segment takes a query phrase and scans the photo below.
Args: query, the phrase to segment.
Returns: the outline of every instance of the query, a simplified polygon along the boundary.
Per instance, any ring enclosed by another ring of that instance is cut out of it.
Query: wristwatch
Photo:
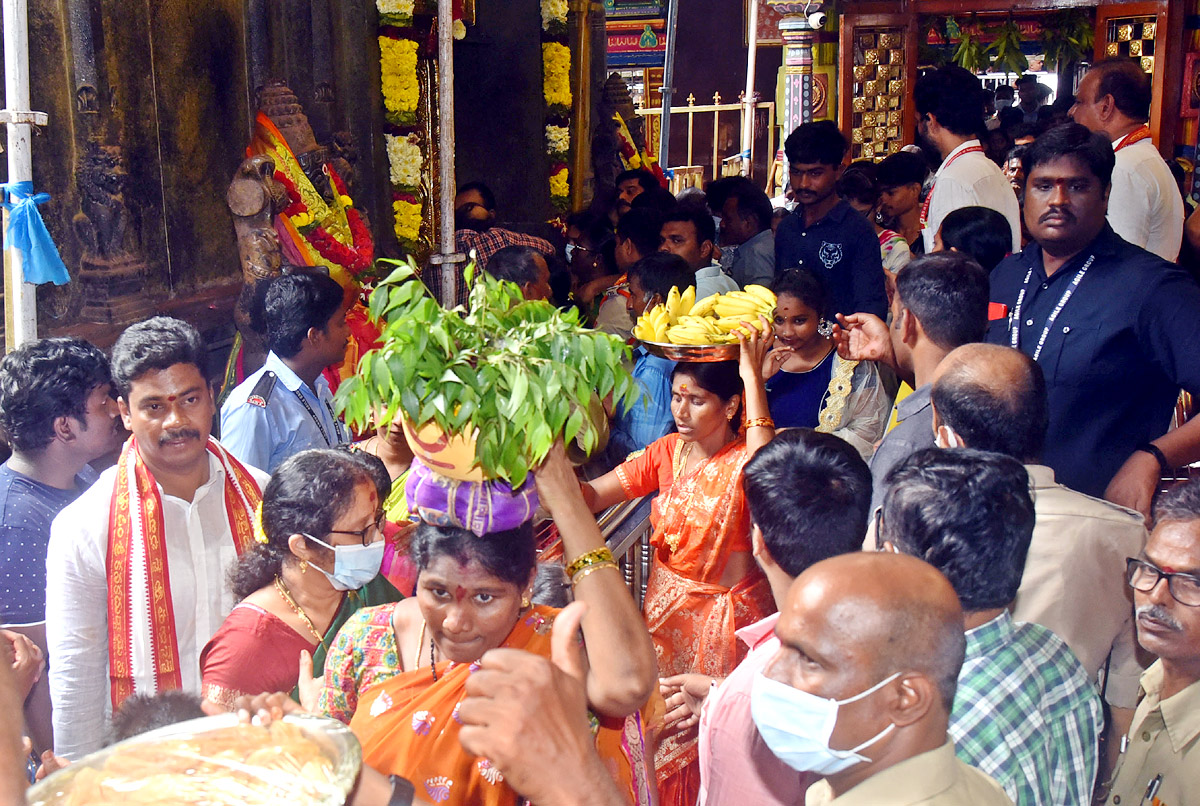
[[[390,775],[389,779],[391,783],[391,795],[388,802],[388,806],[411,806],[413,801],[415,792],[414,785],[406,779],[397,775]]]
[[[1148,453],[1155,457],[1159,464],[1162,476],[1167,476],[1173,474],[1173,469],[1160,448],[1152,443],[1148,442],[1134,449],[1137,451]]]

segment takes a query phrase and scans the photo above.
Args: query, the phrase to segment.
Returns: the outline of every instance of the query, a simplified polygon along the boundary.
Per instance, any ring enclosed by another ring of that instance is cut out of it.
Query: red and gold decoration
[[[570,177],[567,163],[570,149],[570,113],[573,100],[570,79],[572,55],[568,45],[567,30],[568,0],[540,0],[543,71],[543,93],[547,111],[545,127],[546,150],[550,157],[549,182],[551,201],[556,210],[563,212],[569,207]]]

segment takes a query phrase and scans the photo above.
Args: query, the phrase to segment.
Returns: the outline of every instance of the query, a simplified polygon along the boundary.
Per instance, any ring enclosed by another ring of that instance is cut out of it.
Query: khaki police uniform
[[[872,776],[839,797],[835,797],[827,780],[822,780],[811,786],[806,793],[806,806],[1012,806],[1012,801],[997,782],[981,771],[962,762],[956,757],[953,744],[948,741],[940,747],[901,762]]]
[[[1200,803],[1200,705],[1200,680],[1165,700],[1160,699],[1163,682],[1162,661],[1158,660],[1141,676],[1141,685],[1145,695],[1136,710],[1129,735],[1122,741],[1122,753],[1115,769],[1106,803],[1115,806],[1194,806]]]

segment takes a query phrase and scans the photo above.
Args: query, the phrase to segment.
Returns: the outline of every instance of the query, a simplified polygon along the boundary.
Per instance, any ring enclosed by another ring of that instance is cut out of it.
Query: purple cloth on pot
[[[539,503],[536,486],[530,477],[518,492],[502,481],[471,482],[450,478],[436,473],[418,458],[414,458],[405,488],[410,513],[431,524],[464,528],[479,536],[498,531],[512,529],[532,519]]]

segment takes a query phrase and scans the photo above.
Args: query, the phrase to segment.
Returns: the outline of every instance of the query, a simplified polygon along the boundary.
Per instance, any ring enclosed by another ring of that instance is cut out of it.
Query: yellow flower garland
[[[403,242],[414,242],[418,240],[422,221],[422,208],[420,204],[415,204],[402,200],[393,201],[394,222],[394,230],[398,239]]]
[[[566,167],[562,167],[550,176],[549,181],[551,197],[566,198],[570,194],[569,181],[569,172]]]
[[[542,46],[543,54],[543,71],[544,95],[546,103],[551,106],[570,107],[572,103],[569,75],[571,60],[570,50],[564,45],[554,42],[544,42]]]
[[[387,110],[392,113],[402,115],[411,115],[416,112],[419,101],[419,85],[417,75],[417,42],[409,40],[399,40],[381,36],[379,40],[381,55],[382,92]]]

